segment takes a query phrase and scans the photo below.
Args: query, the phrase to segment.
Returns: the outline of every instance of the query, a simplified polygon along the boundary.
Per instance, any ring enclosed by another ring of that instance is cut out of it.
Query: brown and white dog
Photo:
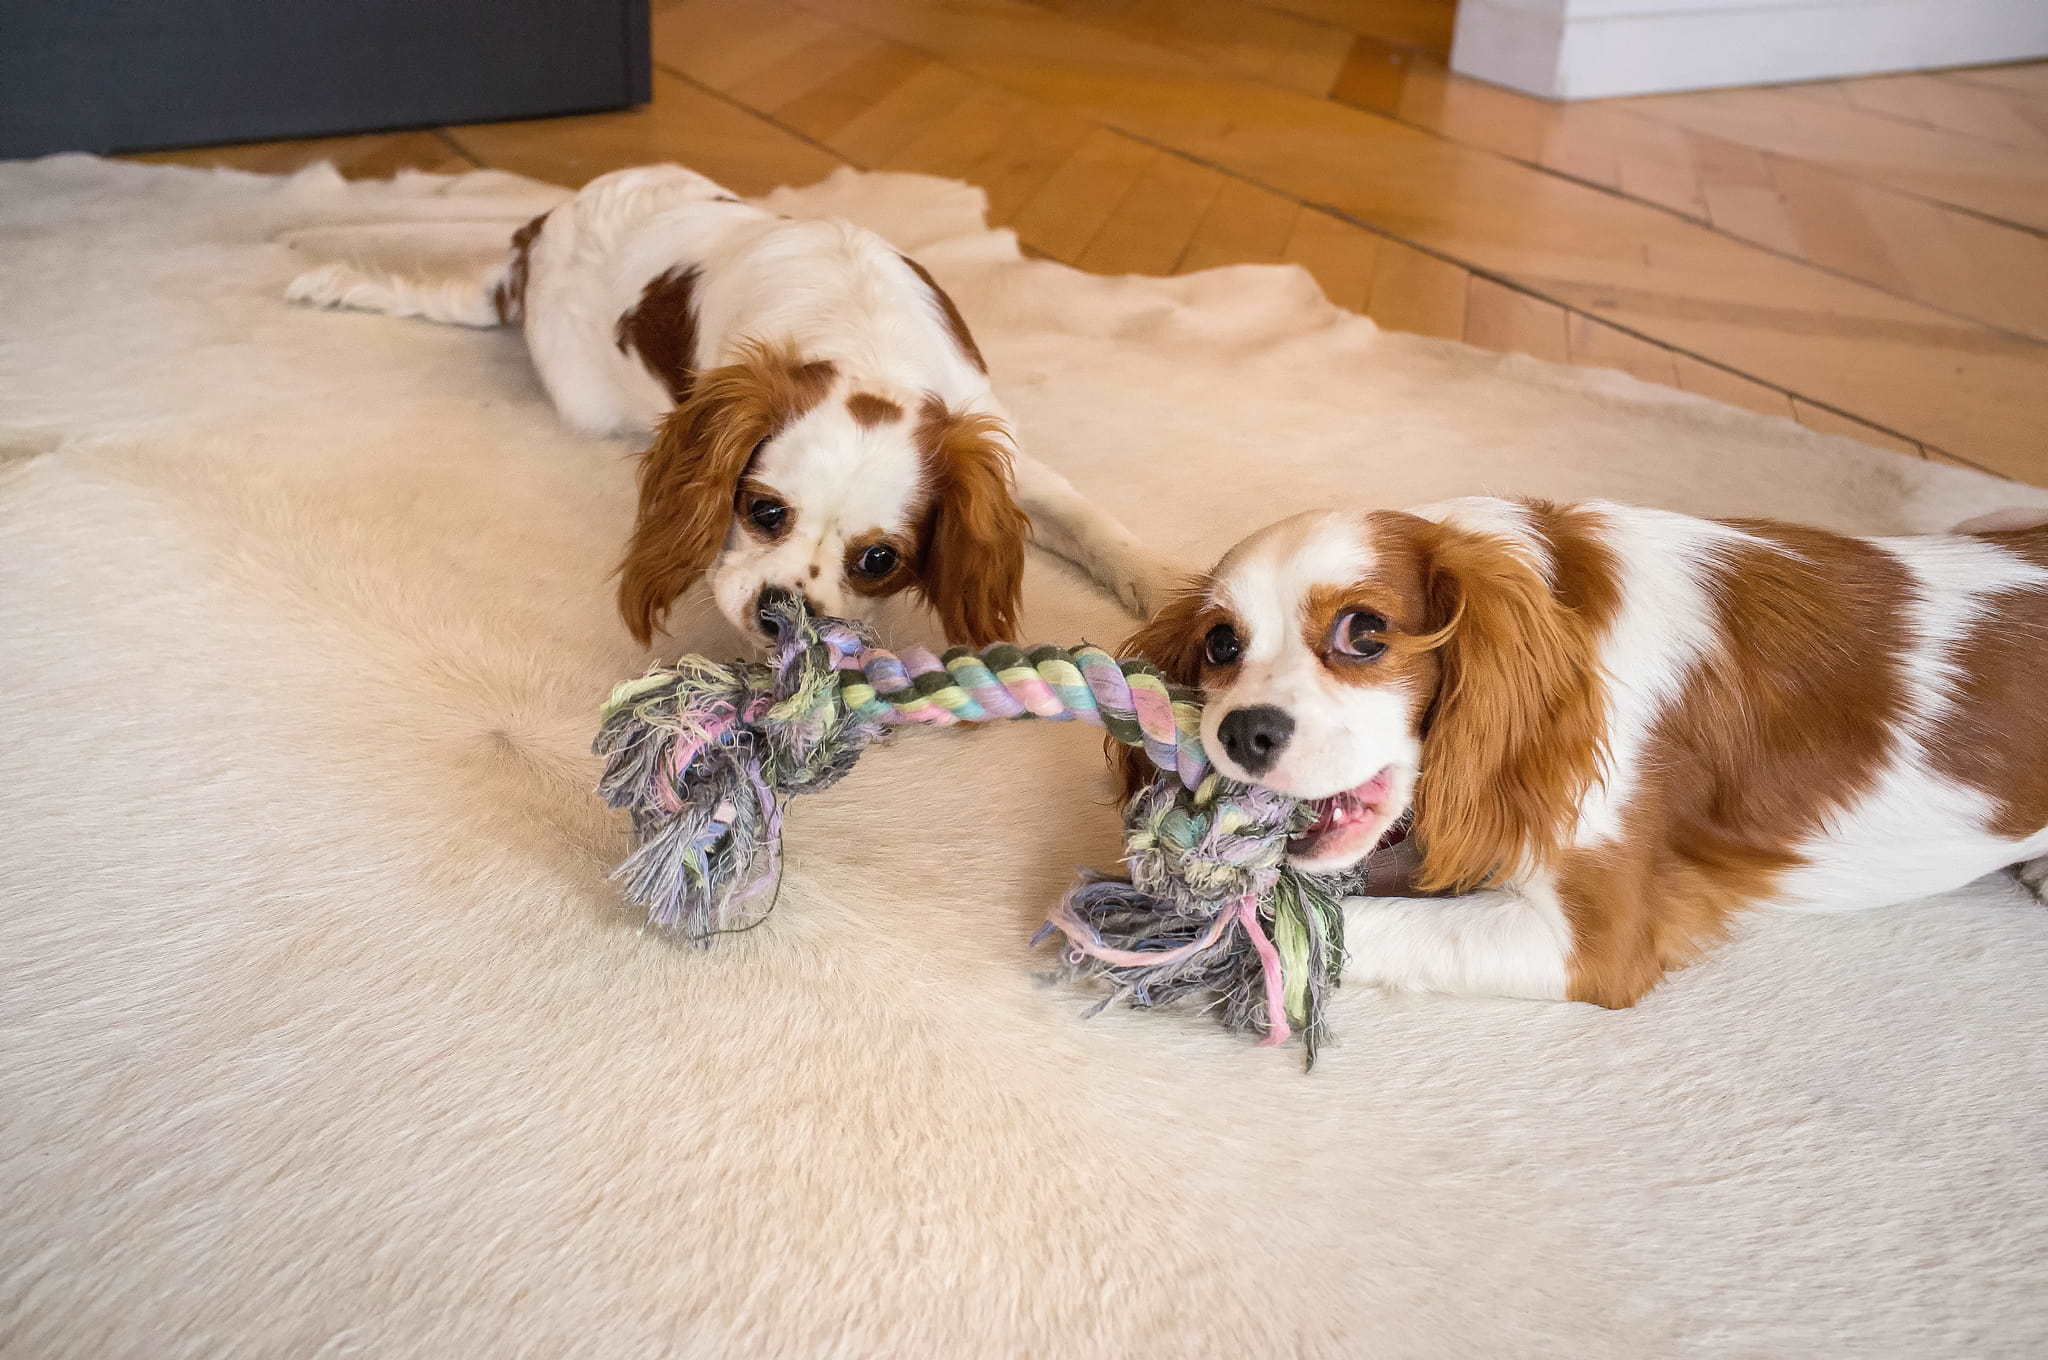
[[[1328,872],[1357,864],[1412,810],[1421,889],[1455,897],[1352,899],[1347,905],[1347,977],[1406,988],[1627,1005],[1724,936],[1733,914],[1757,904],[1830,911],[1915,900],[2013,864],[2038,893],[2048,835],[2048,527],[1919,537],[1857,538],[1767,521],[1714,521],[1607,503],[1569,505],[1470,498],[1410,512],[1306,513],[1253,534],[1126,644],[1205,693],[1203,741],[1224,773],[1321,803],[1317,822],[1291,848],[1298,866]]]
[[[490,274],[467,280],[394,279],[335,264],[302,274],[287,290],[293,300],[480,326],[521,324],[534,365],[563,420],[586,433],[658,433],[641,461],[638,517],[620,571],[619,608],[631,632],[646,645],[679,595],[707,574],[718,609],[741,631],[768,632],[764,604],[774,591],[805,596],[815,611],[844,616],[865,600],[914,590],[932,604],[950,640],[980,644],[1010,635],[1016,618],[1027,535],[1082,567],[1140,615],[1149,605],[1154,561],[1122,526],[1082,498],[1064,478],[1016,451],[981,355],[957,308],[925,271],[873,233],[840,221],[786,219],[743,202],[704,176],[666,164],[608,173],[515,234],[509,255]]]

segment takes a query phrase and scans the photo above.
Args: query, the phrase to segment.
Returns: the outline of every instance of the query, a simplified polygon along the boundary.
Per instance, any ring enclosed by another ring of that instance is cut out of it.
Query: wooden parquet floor
[[[986,189],[994,222],[1014,228],[1027,248],[1095,272],[1173,273],[1242,261],[1295,261],[1313,271],[1333,299],[1387,326],[1565,362],[1604,366],[1867,441],[2048,486],[2048,63],[1560,105],[1458,77],[1446,69],[1454,0],[655,0],[655,99],[635,112],[151,154],[148,158],[276,171],[331,157],[351,176],[492,165],[572,185],[633,162],[681,160],[747,193],[812,180],[841,165],[959,176]]]

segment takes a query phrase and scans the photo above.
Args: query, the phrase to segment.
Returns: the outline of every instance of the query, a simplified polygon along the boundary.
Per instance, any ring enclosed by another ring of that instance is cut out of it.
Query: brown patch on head
[[[976,369],[984,373],[988,372],[986,362],[954,301],[919,263],[907,256],[899,256],[929,290],[939,307],[944,321],[955,343]]]
[[[544,213],[532,219],[514,232],[510,242],[511,254],[504,277],[493,286],[491,298],[500,325],[523,321],[525,296],[530,270],[530,252],[534,241],[544,226],[548,214]]]
[[[1000,419],[982,412],[952,412],[935,395],[926,397],[915,436],[932,498],[917,553],[920,590],[936,610],[949,641],[979,646],[1004,638],[1014,630],[1021,593],[1024,553],[1030,523],[1017,504],[1012,484],[1009,436]]]
[[[846,402],[849,412],[856,423],[863,427],[872,427],[902,419],[905,414],[904,409],[894,401],[865,392],[856,392],[847,397]]]
[[[788,388],[788,400],[801,415],[824,399],[837,371],[833,361],[821,359],[798,363],[793,361],[784,369]]]
[[[693,293],[699,271],[694,267],[664,272],[645,285],[639,303],[619,317],[615,327],[615,342],[621,353],[635,354],[678,406],[688,399],[696,362],[697,328]]]
[[[1214,579],[1206,575],[1189,580],[1138,629],[1117,647],[1118,658],[1140,658],[1151,663],[1171,684],[1192,690],[1199,686],[1203,668],[1203,643],[1207,631],[1226,616],[1209,601]],[[1120,789],[1120,797],[1125,799],[1152,780],[1157,771],[1145,754],[1105,737],[1105,748]]]
[[[1528,507],[1532,526],[1547,542],[1546,563],[1532,563],[1524,551],[1497,536],[1416,519],[1407,526],[1421,563],[1428,623],[1441,670],[1435,700],[1424,720],[1423,751],[1414,804],[1422,861],[1418,882],[1427,890],[1469,890],[1522,867],[1553,864],[1603,758],[1605,713],[1595,649],[1617,599],[1613,564],[1588,515],[1538,503]]]
[[[1389,620],[1397,631],[1418,633],[1428,631],[1429,602],[1425,569],[1420,550],[1431,526],[1415,515],[1394,511],[1372,511],[1361,516],[1360,537],[1372,547],[1375,569],[1370,582],[1361,583],[1350,601],[1354,606],[1369,607]]]
[[[1302,641],[1334,681],[1352,686],[1402,690],[1409,695],[1411,718],[1419,725],[1436,692],[1441,668],[1437,654],[1441,639],[1435,635],[1417,531],[1428,524],[1414,516],[1393,512],[1371,512],[1364,516],[1364,536],[1376,546],[1374,576],[1348,585],[1323,585],[1308,590],[1300,615]],[[1374,615],[1385,624],[1372,635],[1385,649],[1371,658],[1351,656],[1333,645],[1339,622],[1352,612]]]
[[[1635,773],[1637,780],[1616,842],[1569,854],[1558,877],[1562,904],[1573,933],[1569,996],[1613,1007],[1633,1004],[1671,968],[1684,965],[1722,937],[1734,912],[1769,895],[1779,875],[1802,861],[1795,847],[1825,829],[1828,819],[1872,787],[1892,749],[1892,733],[1906,702],[1897,611],[1914,586],[1902,564],[1875,543],[1763,520],[1735,523],[1769,545],[1738,548],[1705,570],[1718,603],[1710,649],[1652,730]]]
[[[709,568],[725,540],[743,477],[758,446],[821,401],[834,373],[830,362],[799,363],[793,351],[759,343],[743,345],[735,362],[703,373],[684,402],[664,421],[652,446],[641,455],[639,507],[635,525],[620,572],[619,610],[636,639],[646,646],[673,601]]]
[[[1983,612],[1958,642],[1952,658],[1961,682],[1949,695],[1950,707],[1928,738],[1929,755],[1935,770],[1989,796],[1995,809],[1987,830],[2003,839],[2022,839],[2048,826],[2048,732],[2048,588],[2004,591],[1987,599]],[[2039,567],[2048,568],[2048,526],[1979,534],[1975,537]]]

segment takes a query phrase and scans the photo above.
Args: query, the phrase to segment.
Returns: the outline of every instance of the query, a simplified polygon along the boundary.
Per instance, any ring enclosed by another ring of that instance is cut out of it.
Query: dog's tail
[[[348,264],[331,263],[300,274],[286,287],[288,301],[321,307],[357,310],[488,329],[518,320],[517,309],[508,305],[509,261],[484,274],[470,277],[421,278],[367,271]]]

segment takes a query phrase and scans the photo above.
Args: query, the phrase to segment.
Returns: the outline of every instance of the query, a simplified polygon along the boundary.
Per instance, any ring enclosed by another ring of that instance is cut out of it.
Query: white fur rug
[[[10,1357],[877,1355],[2025,1356],[2048,1350],[2048,913],[1999,879],[1930,903],[1833,919],[1769,917],[1633,1011],[1340,992],[1335,1046],[1312,1075],[1189,1014],[1083,1014],[1087,996],[1038,981],[1025,938],[1077,863],[1108,860],[1117,822],[1089,733],[1029,726],[972,735],[913,734],[792,814],[790,875],[769,926],[699,953],[639,931],[605,881],[625,828],[594,802],[588,739],[607,688],[644,664],[612,612],[607,578],[628,523],[630,449],[560,432],[512,335],[286,308],[281,289],[307,258],[346,251],[453,253],[495,240],[554,193],[499,174],[346,187],[327,171],[281,180],[65,158],[0,167],[0,1352]],[[1328,307],[1298,270],[1246,266],[1174,280],[1102,280],[1020,257],[959,184],[844,173],[777,206],[864,219],[918,252],[973,320],[1030,443],[1143,530],[1203,557],[1261,521],[1316,503],[1398,504],[1475,490],[1625,497],[1694,511],[1765,512],[1864,530],[1926,529],[2039,495],[1632,382],[1389,333]],[[1028,598],[1033,637],[1114,639],[1129,625],[1062,568],[1038,562]],[[708,622],[676,644],[731,650]]]

